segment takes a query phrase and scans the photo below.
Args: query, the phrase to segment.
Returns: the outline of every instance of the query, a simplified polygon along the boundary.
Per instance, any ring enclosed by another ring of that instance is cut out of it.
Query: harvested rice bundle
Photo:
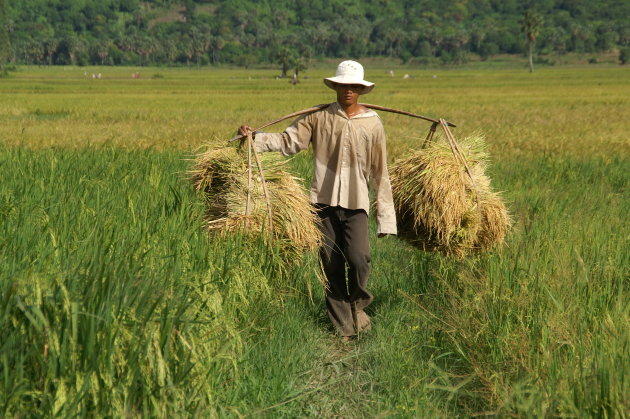
[[[458,147],[466,157],[471,172],[472,180],[461,163],[456,160],[447,141],[442,138],[436,138],[424,149],[413,152],[410,156],[395,162],[390,169],[390,175],[399,227],[399,235],[423,250],[435,250],[443,253],[462,257],[474,251],[484,250],[502,242],[510,224],[506,208],[499,195],[491,191],[489,178],[484,174],[487,156],[484,150],[484,142],[482,136],[472,136],[462,140]]]
[[[203,194],[205,199],[207,228],[214,233],[240,232],[247,235],[264,233],[269,234],[267,199],[264,194],[263,179],[257,170],[253,169],[249,205],[250,214],[246,216],[248,183],[247,152],[230,147],[213,148],[198,155],[196,159],[194,168],[190,173],[194,188]],[[321,241],[321,234],[317,226],[317,216],[300,181],[284,169],[285,161],[280,155],[273,153],[262,153],[260,157],[264,170],[264,177],[272,207],[272,226],[271,233],[275,243],[281,247],[288,258],[300,257],[303,252],[318,249]]]
[[[481,227],[475,245],[479,250],[487,250],[497,245],[503,244],[506,235],[511,225],[511,219],[502,198],[499,193],[487,191],[483,191],[480,196]]]

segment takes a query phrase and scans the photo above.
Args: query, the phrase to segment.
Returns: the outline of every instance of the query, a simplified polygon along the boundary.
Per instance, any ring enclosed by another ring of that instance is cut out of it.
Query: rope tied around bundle
[[[253,154],[256,164],[261,180],[264,196],[267,204],[269,232],[273,234],[273,212],[271,200],[267,186],[267,185],[262,164],[257,152],[254,147],[252,132],[249,132],[246,137],[247,141],[248,155],[247,166],[248,180],[246,204],[245,215],[247,218],[250,214],[252,178],[252,163],[251,158]],[[273,235],[269,236],[273,238]],[[247,226],[247,221],[245,223]]]

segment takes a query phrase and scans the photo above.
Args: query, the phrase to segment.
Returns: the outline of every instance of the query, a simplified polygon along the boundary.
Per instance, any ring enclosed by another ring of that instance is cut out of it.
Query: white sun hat
[[[362,65],[356,61],[348,60],[340,63],[337,68],[335,77],[324,78],[324,83],[330,88],[334,90],[335,88],[334,84],[358,84],[366,87],[362,93],[363,94],[367,94],[373,89],[374,83],[364,80],[364,70]]]

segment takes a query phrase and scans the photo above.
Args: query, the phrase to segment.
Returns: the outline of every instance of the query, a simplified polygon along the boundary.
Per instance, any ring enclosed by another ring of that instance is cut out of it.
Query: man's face
[[[337,93],[337,99],[338,103],[344,106],[348,106],[356,104],[360,95],[361,95],[364,89],[364,86],[356,84],[336,84],[335,89]]]

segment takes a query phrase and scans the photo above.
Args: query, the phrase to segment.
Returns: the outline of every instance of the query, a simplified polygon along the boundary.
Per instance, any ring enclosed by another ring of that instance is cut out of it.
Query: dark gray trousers
[[[368,216],[364,210],[352,210],[339,207],[334,207],[318,204],[317,209],[321,221],[320,226],[325,241],[320,249],[320,256],[328,285],[326,292],[326,303],[329,317],[337,332],[342,336],[351,336],[356,334],[355,328],[356,312],[362,310],[372,302],[373,296],[367,291],[367,284],[370,271],[370,254],[368,234]]]

